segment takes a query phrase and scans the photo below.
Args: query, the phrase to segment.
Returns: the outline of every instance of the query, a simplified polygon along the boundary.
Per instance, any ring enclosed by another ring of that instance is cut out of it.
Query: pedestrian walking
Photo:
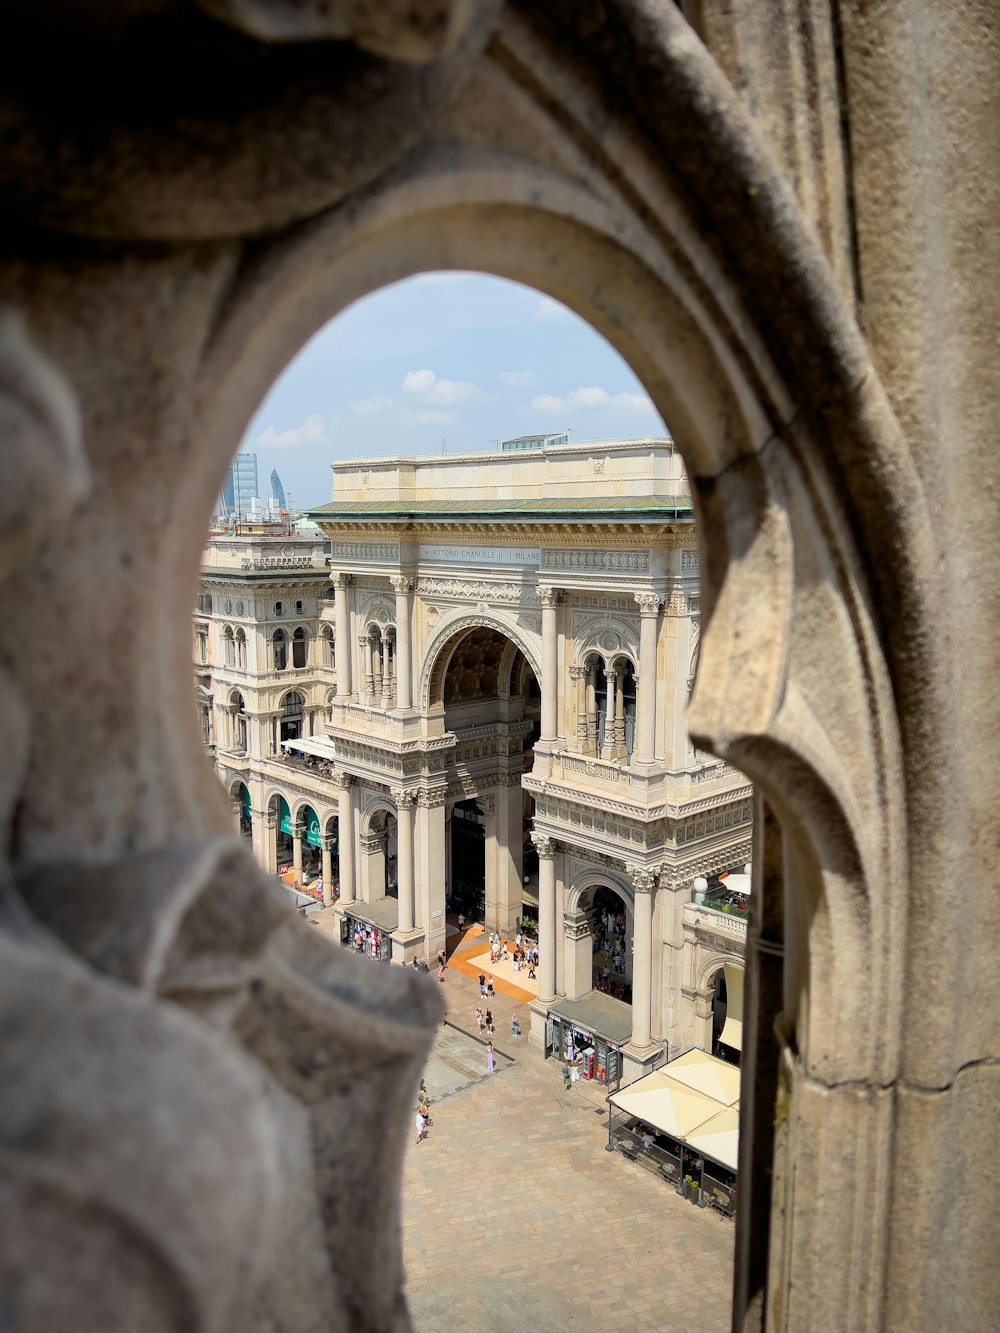
[[[485,1012],[485,1025],[488,1032],[491,1036],[495,1034],[493,1017],[491,1009],[487,1008]]]
[[[457,919],[458,927],[460,931],[464,929],[465,921],[465,916],[463,912],[459,912]]]
[[[495,1060],[493,1046],[492,1042],[487,1042],[487,1072],[494,1072],[495,1066]]]
[[[483,1009],[476,1007],[475,1016],[477,1023],[480,1037],[482,1036],[484,1025],[484,1018]]]
[[[478,978],[481,997],[485,997],[486,991],[486,980],[484,974],[480,973]]]
[[[491,1001],[495,996],[493,979],[491,976],[487,981],[486,998]]]
[[[512,1017],[511,1022],[512,1037],[515,1039],[519,1038],[520,1032],[518,1016],[515,1013]]]
[[[564,1063],[562,1069],[564,1091],[571,1089],[571,1071],[568,1063]]]
[[[445,971],[444,964],[440,963],[438,967],[437,979],[442,984],[445,980]]]
[[[419,1144],[426,1132],[426,1128],[424,1118],[420,1107],[418,1107],[415,1116],[415,1125],[416,1137],[415,1141]]]

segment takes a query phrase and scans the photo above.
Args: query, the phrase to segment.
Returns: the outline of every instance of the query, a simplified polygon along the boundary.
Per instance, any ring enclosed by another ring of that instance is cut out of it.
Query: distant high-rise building
[[[277,470],[273,469],[271,474],[270,485],[270,494],[279,509],[287,509],[286,495]]]
[[[249,514],[253,508],[253,502],[258,495],[257,455],[252,453],[241,452],[236,454],[230,467],[223,490],[223,501],[229,513]]]

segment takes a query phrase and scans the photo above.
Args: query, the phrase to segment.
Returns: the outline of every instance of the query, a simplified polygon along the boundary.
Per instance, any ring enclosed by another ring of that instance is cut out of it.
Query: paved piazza
[[[485,1046],[475,1037],[478,985],[452,965],[443,986],[448,1005],[448,1025],[442,1028],[426,1070],[434,1123],[427,1139],[418,1146],[410,1135],[403,1187],[404,1250],[408,1293],[416,1333],[455,1333],[455,1329],[565,1333],[565,1329],[723,1333],[730,1328],[730,1295],[734,1229],[730,1223],[693,1207],[640,1167],[602,1149],[606,1139],[606,1108],[601,1087],[582,1083],[564,1091],[559,1065],[527,1047],[528,1005],[499,993],[493,1003],[497,1050],[512,1060],[498,1059],[497,1073],[485,1076]],[[511,1040],[511,1014],[518,1012],[523,1036]]]

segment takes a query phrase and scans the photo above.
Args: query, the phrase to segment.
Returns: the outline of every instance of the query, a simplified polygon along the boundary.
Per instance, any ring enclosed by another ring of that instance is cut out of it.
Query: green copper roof
[[[320,523],[359,520],[419,521],[458,519],[511,520],[528,520],[542,523],[600,519],[607,522],[624,521],[669,521],[692,516],[689,496],[621,496],[617,497],[580,495],[554,498],[475,500],[452,500],[436,499],[423,501],[401,500],[334,501],[307,511],[307,517]]]

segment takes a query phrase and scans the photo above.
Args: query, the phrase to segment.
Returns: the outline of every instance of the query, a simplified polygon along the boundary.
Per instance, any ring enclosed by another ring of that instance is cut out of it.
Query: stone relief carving
[[[428,578],[417,579],[416,590],[422,596],[449,598],[464,601],[482,601],[529,605],[537,602],[536,590],[532,585],[517,583],[493,583],[483,580],[452,578]]]

